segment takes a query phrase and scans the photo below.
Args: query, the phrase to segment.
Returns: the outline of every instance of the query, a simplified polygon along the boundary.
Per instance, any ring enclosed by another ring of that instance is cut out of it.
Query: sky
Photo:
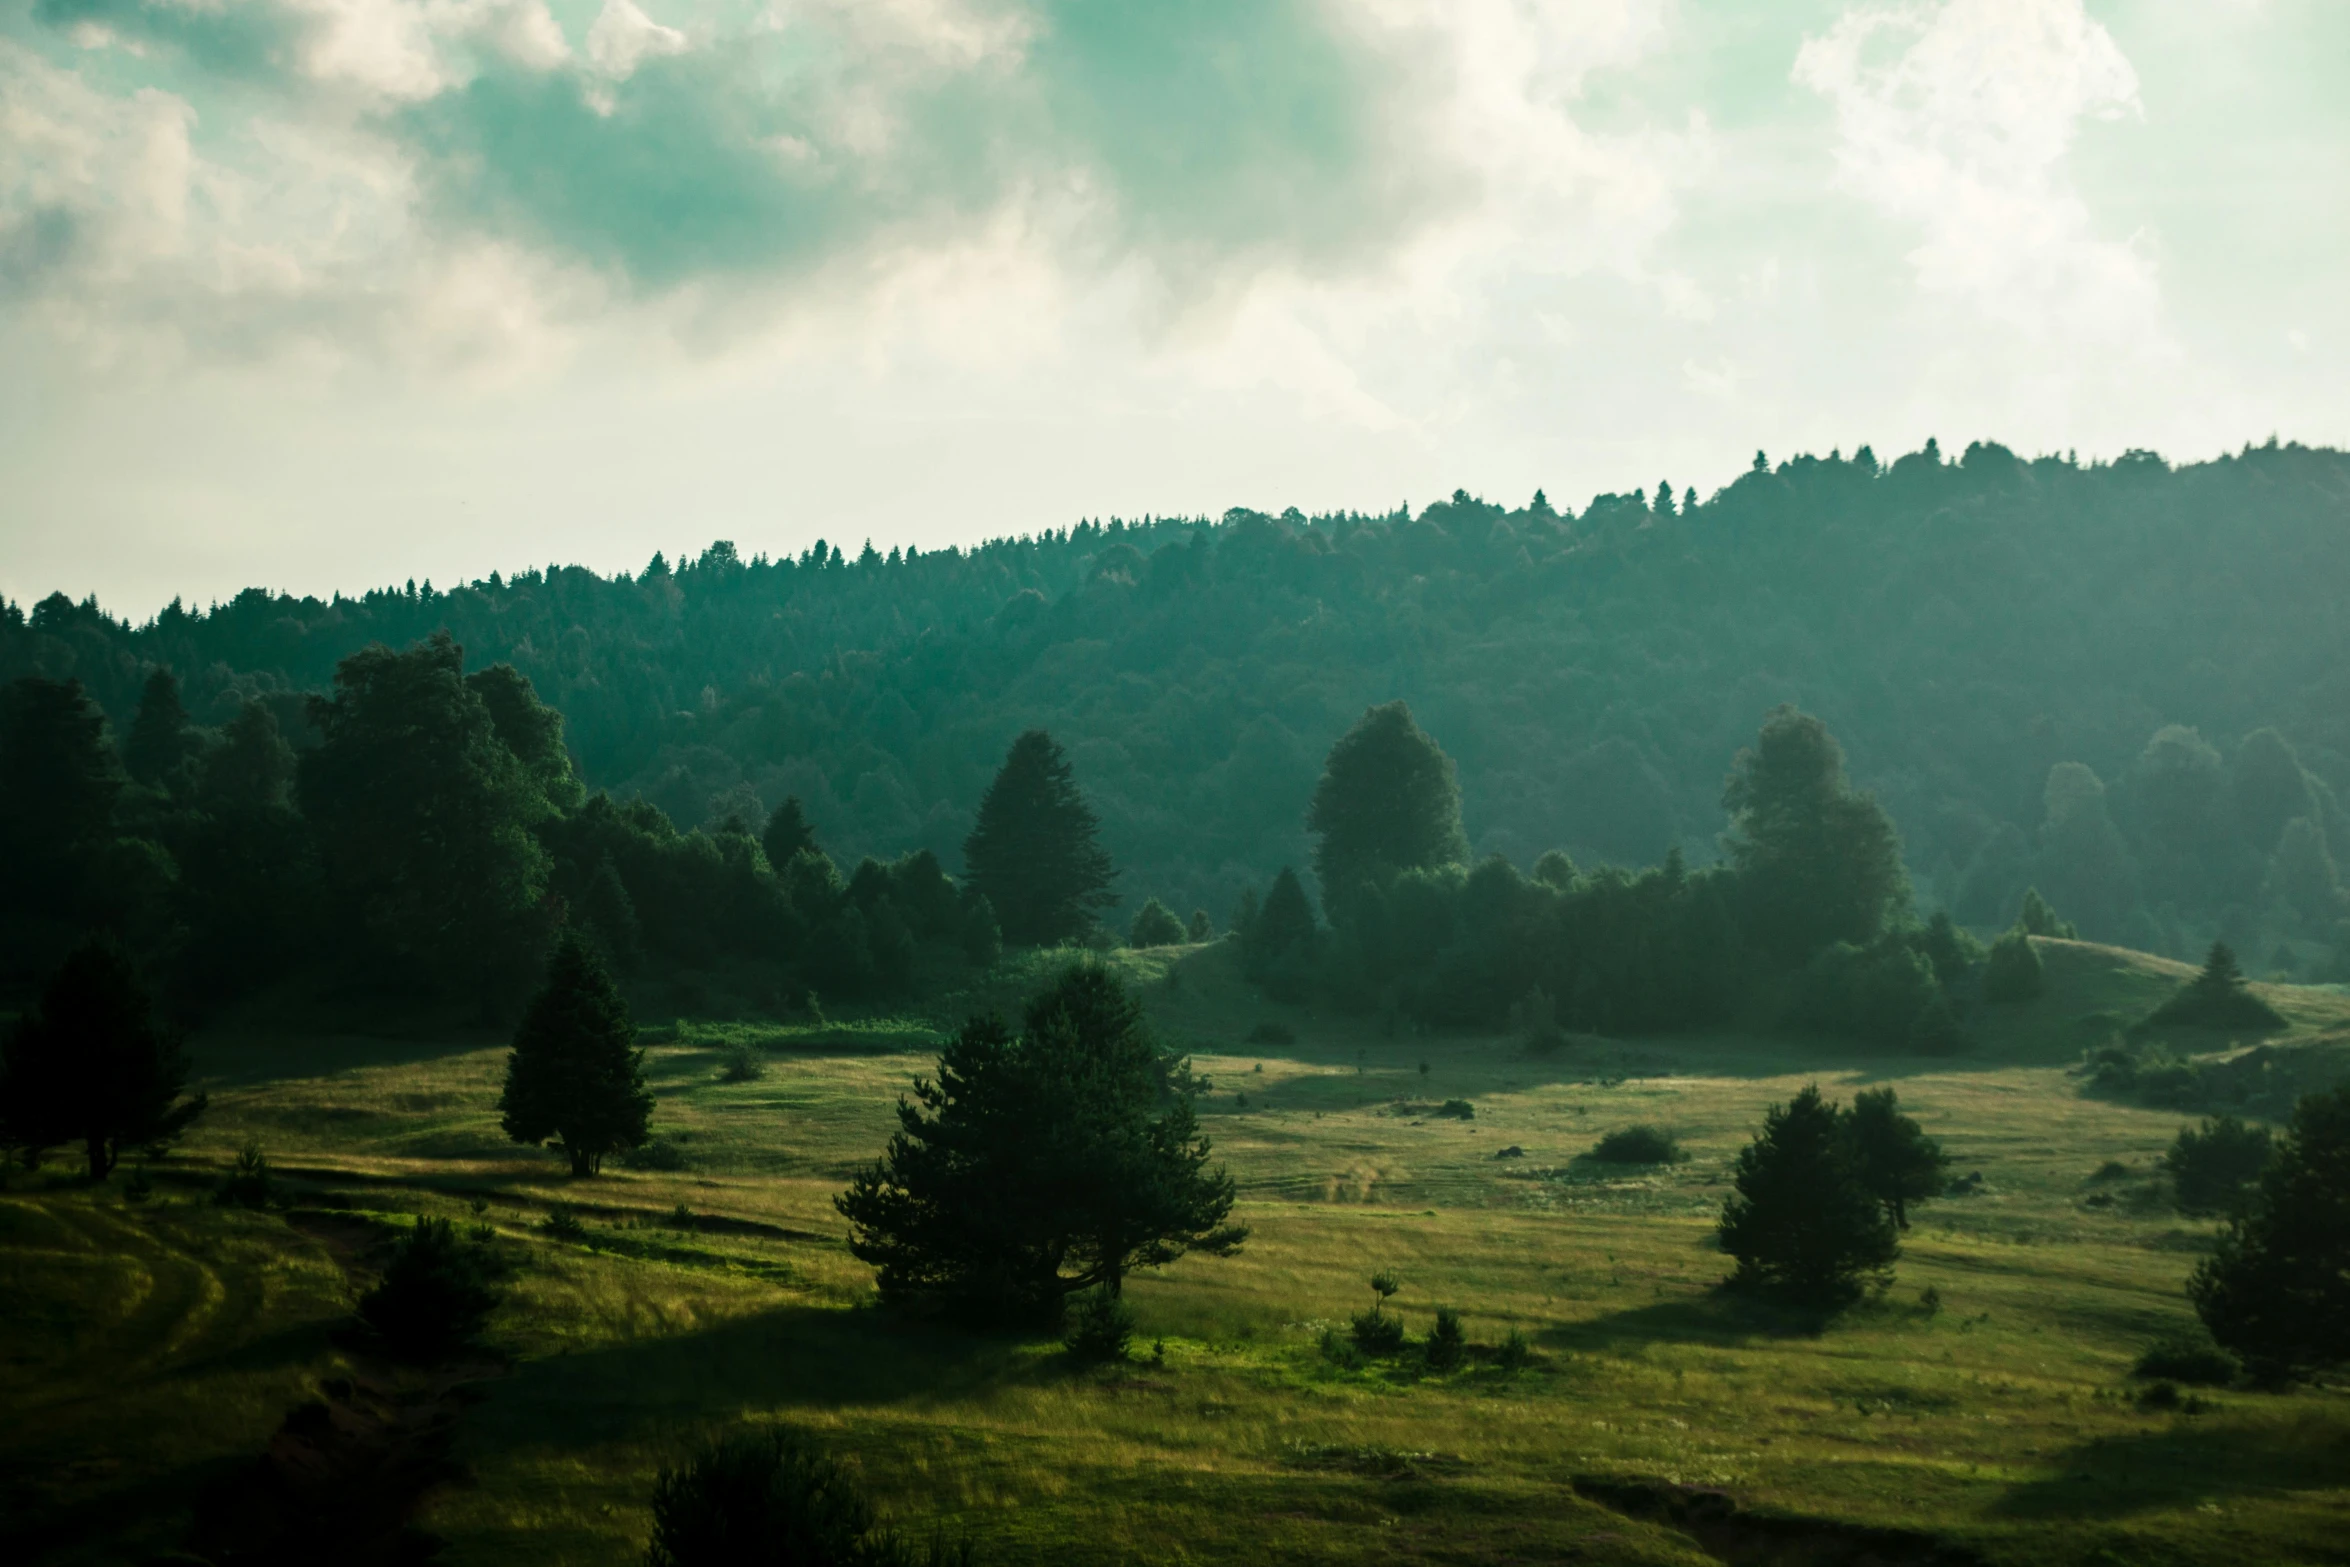
[[[257,0],[253,0],[0,0],[0,594],[25,603],[58,589],[141,620],[175,597],[200,606],[254,585],[309,594],[571,562],[613,572],[729,538],[747,555],[832,542],[940,546],[1118,515],[1416,508],[1460,488],[1498,501],[1729,483],[1754,456],[2000,440],[2025,453],[2213,455],[2268,438],[2350,445],[2350,5],[2340,0]]]

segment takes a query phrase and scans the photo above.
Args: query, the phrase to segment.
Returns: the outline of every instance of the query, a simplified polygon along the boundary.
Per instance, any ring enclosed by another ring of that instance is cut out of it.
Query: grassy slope
[[[1725,1486],[1750,1505],[1963,1535],[1997,1561],[2350,1561],[2350,1397],[2219,1393],[2199,1416],[2142,1413],[2127,1400],[2126,1367],[2146,1339],[2190,1320],[2179,1287],[2210,1231],[2165,1210],[2149,1177],[2179,1117],[2080,1098],[2062,1069],[2110,1018],[2140,1015],[2183,970],[2111,948],[2045,943],[2051,995],[1994,1021],[1968,1057],[1927,1063],[1746,1038],[1579,1044],[1540,1060],[1498,1039],[1405,1038],[1256,1003],[1215,948],[1125,955],[1163,1024],[1214,1081],[1207,1119],[1256,1233],[1239,1259],[1189,1261],[1132,1286],[1146,1339],[1165,1338],[1165,1365],[1077,1375],[1047,1345],[935,1335],[876,1315],[828,1198],[888,1133],[891,1102],[936,1037],[920,1026],[689,1026],[652,1051],[661,1126],[684,1139],[691,1170],[614,1173],[582,1189],[496,1131],[496,1041],[203,1040],[216,1105],[184,1162],[222,1162],[247,1134],[364,1206],[458,1212],[475,1192],[527,1266],[495,1329],[522,1363],[468,1419],[464,1448],[481,1484],[441,1495],[428,1518],[460,1563],[625,1561],[642,1540],[650,1470],[698,1434],[738,1419],[788,1419],[829,1430],[901,1514],[967,1525],[1001,1561],[1704,1561],[1682,1537],[1575,1500],[1566,1482],[1589,1473]],[[0,1457],[46,1508],[165,1500],[206,1457],[249,1450],[332,1357],[319,1332],[340,1301],[322,1254],[274,1220],[59,1191],[0,1199],[0,1223],[33,1265],[10,1270],[9,1317],[36,1325],[0,1387],[34,1418],[0,1422]],[[1817,1335],[1737,1314],[1710,1292],[1726,1267],[1708,1242],[1730,1161],[1768,1104],[1815,1076],[1838,1094],[1886,1080],[1988,1190],[1921,1209],[1892,1296]],[[1418,1334],[1435,1304],[1457,1305],[1481,1342],[1521,1327],[1544,1352],[1531,1372],[1337,1371],[1313,1351],[1321,1327],[1369,1301],[1362,1279],[1384,1265],[1407,1281],[1398,1302]],[[1601,1132],[1638,1119],[1668,1123],[1695,1157],[1670,1170],[1605,1173],[1576,1158]],[[117,1274],[152,1279],[120,1322],[73,1338],[44,1316]],[[529,1230],[549,1201],[592,1201],[590,1248],[552,1247]],[[2340,994],[2270,988],[2302,1035],[2350,1018]],[[744,1037],[769,1047],[761,1081],[720,1084],[719,1051]],[[1298,1032],[1294,1045],[1247,1045],[1250,1027],[1276,1016]],[[1452,1096],[1476,1102],[1472,1124],[1407,1111]],[[677,1204],[727,1225],[672,1228]]]

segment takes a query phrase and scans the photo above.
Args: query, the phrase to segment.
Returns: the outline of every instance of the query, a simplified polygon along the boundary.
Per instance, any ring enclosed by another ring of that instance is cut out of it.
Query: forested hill
[[[61,596],[0,613],[0,675],[78,676],[123,728],[153,664],[176,669],[198,722],[225,723],[247,697],[270,696],[289,738],[308,743],[296,693],[325,687],[338,660],[373,641],[402,646],[446,626],[473,667],[508,659],[559,709],[588,783],[655,801],[684,827],[796,793],[836,854],[934,848],[953,867],[975,803],[1015,732],[1041,724],[1063,741],[1102,822],[1130,909],[1146,894],[1223,913],[1243,885],[1306,857],[1302,813],[1326,748],[1369,704],[1400,696],[1457,761],[1473,846],[1520,861],[1561,845],[1583,863],[1712,858],[1723,773],[1768,708],[1792,700],[1825,719],[1901,828],[1922,900],[1978,925],[2003,924],[2032,880],[2088,933],[2181,953],[2213,932],[2327,944],[2341,907],[2329,844],[2350,841],[2334,792],[2350,782],[2350,453],[2276,445],[2177,470],[2149,453],[2090,467],[1979,444],[1951,463],[1931,447],[1884,467],[1867,452],[1762,465],[1710,499],[1603,495],[1580,512],[1455,496],[1414,516],[1264,516],[1083,526],[961,550],[744,561],[730,545],[612,579],[570,567],[324,601],[251,590],[205,613],[174,609],[136,629]]]

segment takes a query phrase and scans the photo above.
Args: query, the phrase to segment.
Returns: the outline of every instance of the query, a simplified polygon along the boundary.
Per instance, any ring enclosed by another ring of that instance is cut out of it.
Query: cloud
[[[1934,5],[1867,5],[1849,12],[1799,52],[1793,78],[1834,104],[1838,126],[1837,177],[1842,187],[1923,232],[1909,258],[1922,289],[1968,301],[1987,316],[2020,327],[2112,338],[2142,337],[2157,330],[2158,288],[2153,259],[2137,242],[2098,235],[2088,208],[2066,177],[2065,162],[2082,120],[2138,114],[2137,76],[2108,31],[2087,15],[2082,0],[1942,0]]]

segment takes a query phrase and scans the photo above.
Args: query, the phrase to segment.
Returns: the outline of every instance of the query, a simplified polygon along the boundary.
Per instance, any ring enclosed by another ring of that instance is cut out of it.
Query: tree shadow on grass
[[[1537,1337],[1546,1348],[1593,1353],[1621,1353],[1661,1344],[1700,1344],[1731,1348],[1759,1341],[1814,1338],[1824,1331],[1831,1319],[1822,1313],[1785,1307],[1717,1287],[1702,1294],[1608,1313],[1587,1321],[1551,1327]]]
[[[1999,1514],[2022,1519],[2110,1519],[2154,1509],[2172,1510],[2207,1500],[2266,1496],[2339,1487],[2350,1459],[2350,1432],[2337,1420],[2329,1437],[2311,1430],[2309,1421],[2258,1426],[2209,1415],[2175,1418],[2144,1431],[2106,1436],[2071,1449],[2059,1459],[2059,1474],[2013,1488],[1996,1507]]]
[[[959,1402],[1009,1387],[1054,1385],[1078,1374],[1061,1356],[1035,1354],[1036,1339],[966,1333],[877,1310],[790,1305],[692,1333],[666,1335],[528,1361],[491,1389],[487,1403],[468,1420],[467,1445],[477,1451],[623,1441],[727,1419],[742,1411],[805,1410]]]

